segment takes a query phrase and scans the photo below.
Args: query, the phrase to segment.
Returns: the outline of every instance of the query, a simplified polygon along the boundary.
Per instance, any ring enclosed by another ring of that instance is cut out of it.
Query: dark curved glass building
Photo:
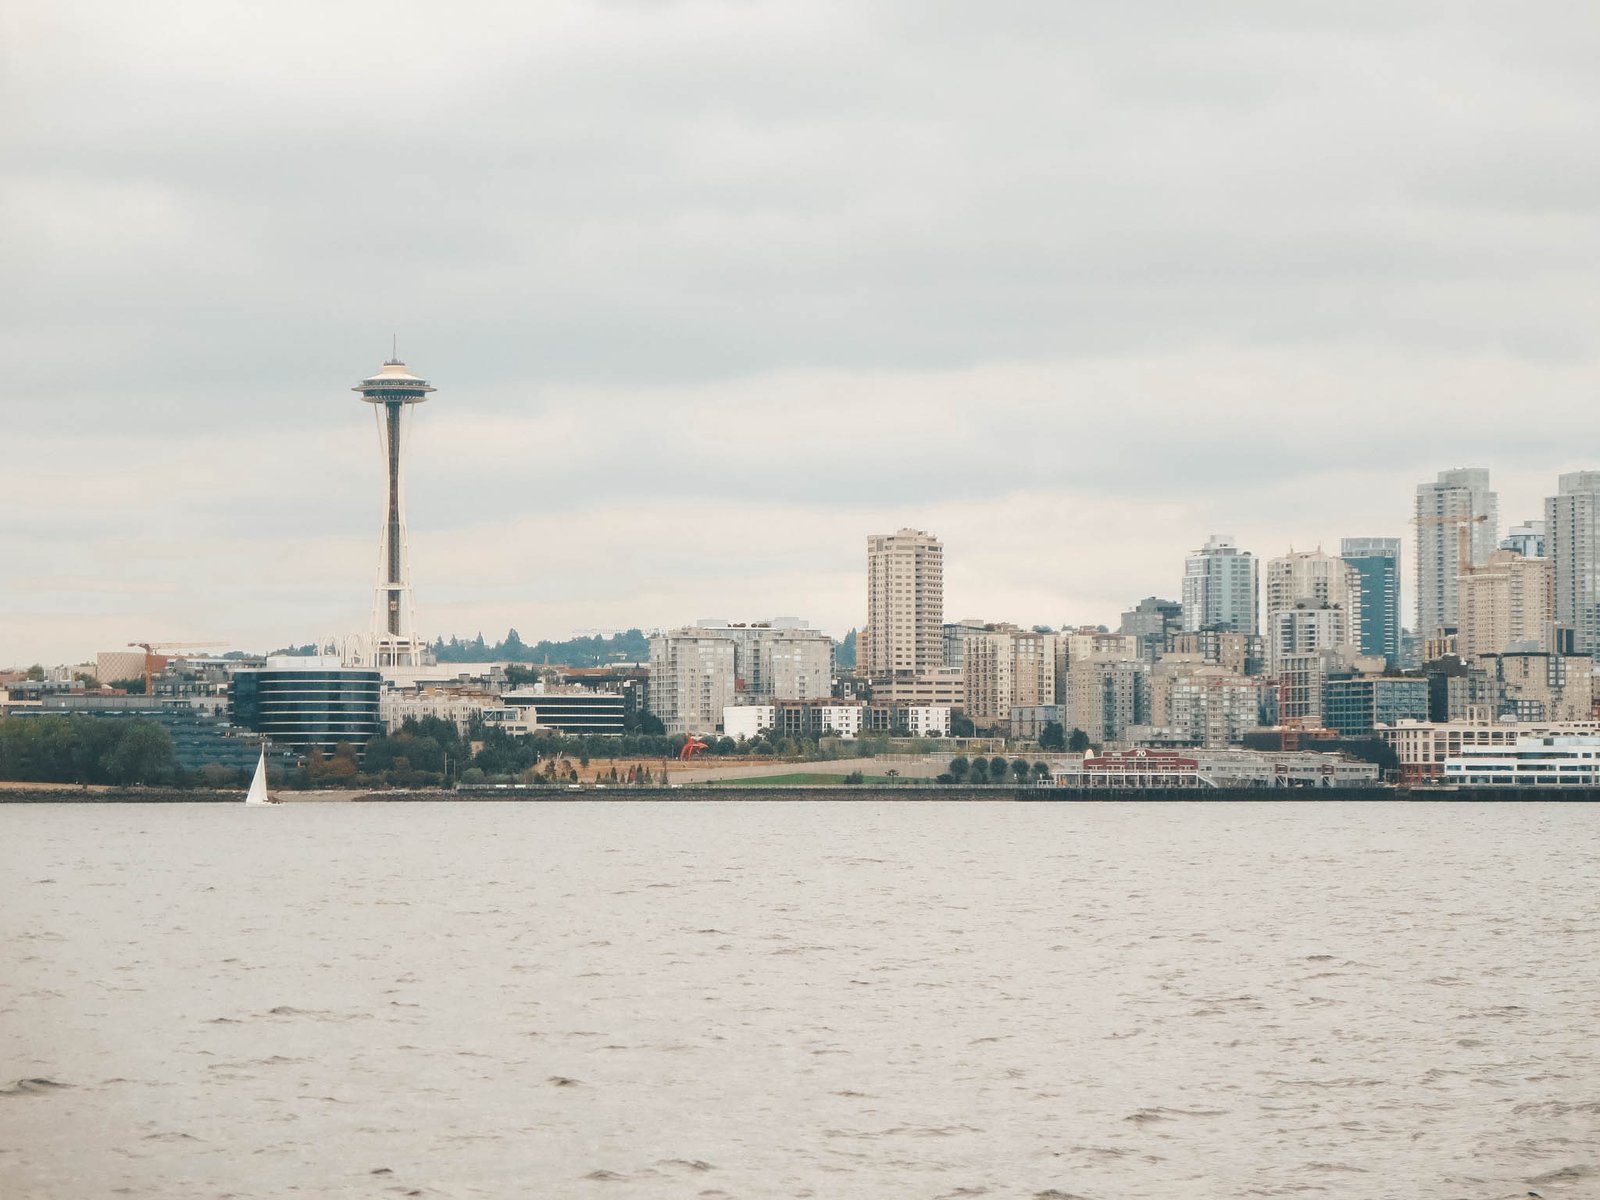
[[[380,710],[381,675],[378,671],[342,667],[337,657],[281,657],[270,657],[263,668],[239,670],[233,676],[230,688],[230,708],[233,724],[265,734],[274,745],[331,753],[339,743],[351,743],[358,751],[381,729]]]

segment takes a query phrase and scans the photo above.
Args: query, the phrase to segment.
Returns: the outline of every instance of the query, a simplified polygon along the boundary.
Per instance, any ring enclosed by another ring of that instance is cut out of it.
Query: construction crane
[[[1458,577],[1470,575],[1473,566],[1470,553],[1470,534],[1472,525],[1485,522],[1489,519],[1487,515],[1477,515],[1456,514],[1452,515],[1419,515],[1413,519],[1413,523],[1419,525],[1440,525],[1453,524],[1457,526],[1458,546]]]
[[[153,663],[156,650],[186,650],[226,646],[227,642],[203,641],[168,641],[164,642],[146,642],[128,643],[133,647],[145,650],[144,669],[145,696],[149,697],[153,695],[152,686]]]

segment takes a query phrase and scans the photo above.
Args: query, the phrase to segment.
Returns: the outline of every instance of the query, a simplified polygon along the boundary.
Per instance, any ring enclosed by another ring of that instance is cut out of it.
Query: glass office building
[[[1344,679],[1329,679],[1322,684],[1323,725],[1347,737],[1368,736],[1379,725],[1392,726],[1403,720],[1429,720],[1429,681],[1418,678],[1363,677]]]
[[[1383,656],[1391,666],[1398,662],[1400,655],[1400,538],[1344,538],[1341,545],[1341,558],[1355,569],[1359,578],[1361,609],[1359,644],[1362,655]]]
[[[379,702],[382,680],[379,671],[345,668],[336,657],[281,657],[270,657],[262,669],[236,671],[230,687],[230,708],[233,724],[262,733],[276,746],[292,746],[306,753],[314,747],[327,755],[340,743],[350,743],[359,751],[382,727]]]

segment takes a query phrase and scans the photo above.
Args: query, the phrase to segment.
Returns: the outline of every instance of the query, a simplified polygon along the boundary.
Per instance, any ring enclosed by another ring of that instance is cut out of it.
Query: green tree
[[[166,781],[176,773],[175,749],[170,733],[155,721],[134,720],[128,722],[110,755],[108,767],[116,782],[126,785]]]
[[[1073,753],[1081,753],[1087,751],[1090,747],[1090,741],[1086,733],[1080,729],[1074,728],[1068,741],[1067,749]]]
[[[1038,761],[1033,764],[1033,774],[1037,780],[1042,781],[1050,777],[1051,771],[1050,765],[1043,761]]]
[[[1060,722],[1051,721],[1046,723],[1041,731],[1039,739],[1039,745],[1042,750],[1053,751],[1062,751],[1067,748],[1066,733],[1063,726]]]
[[[1022,758],[1018,758],[1011,763],[1010,768],[1013,775],[1019,784],[1025,782],[1031,770],[1030,764]]]
[[[951,760],[949,767],[949,772],[955,782],[962,782],[968,775],[972,763],[964,756],[959,756]]]
[[[987,759],[980,756],[971,761],[970,778],[974,784],[982,785],[988,783],[989,773],[989,763]]]
[[[997,755],[990,761],[989,770],[992,780],[997,783],[1003,783],[1009,768],[1009,764],[1005,758]]]

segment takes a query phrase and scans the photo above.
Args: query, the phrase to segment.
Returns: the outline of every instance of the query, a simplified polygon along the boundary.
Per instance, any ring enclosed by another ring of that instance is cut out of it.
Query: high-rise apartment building
[[[893,535],[875,535],[868,538],[868,619],[858,638],[858,669],[875,678],[936,673],[944,664],[943,613],[943,546],[936,538],[922,531],[904,528]]]
[[[1213,535],[1204,546],[1186,559],[1182,593],[1182,616],[1184,631],[1216,629],[1248,634],[1258,633],[1258,580],[1256,560],[1253,555],[1238,548],[1229,535]]]
[[[1508,651],[1554,651],[1554,584],[1551,560],[1541,558],[1527,558],[1512,550],[1496,549],[1483,567],[1478,567],[1461,580],[1461,609],[1457,640],[1460,658],[1472,664],[1482,655],[1499,655]]]
[[[1560,475],[1557,495],[1545,501],[1545,529],[1546,549],[1553,568],[1556,620],[1572,630],[1575,653],[1594,656],[1600,651],[1600,471],[1583,471]]]
[[[1458,625],[1459,618],[1459,579],[1467,567],[1485,564],[1498,543],[1498,497],[1490,488],[1489,471],[1485,468],[1463,468],[1441,471],[1434,482],[1417,485],[1415,506],[1417,586],[1417,635],[1428,639],[1441,627]]]
[[[1064,706],[1063,723],[1085,732],[1095,745],[1121,740],[1132,726],[1148,723],[1149,715],[1151,665],[1142,661],[1092,660],[1073,664],[1070,671]]]
[[[835,645],[831,637],[794,618],[782,617],[763,622],[735,623],[718,620],[700,620],[694,628],[694,633],[723,635],[735,644],[735,688],[742,702],[759,702],[768,700],[807,701],[831,697]]]
[[[1015,626],[1003,625],[966,636],[963,669],[966,693],[965,715],[983,727],[1010,721],[1013,709],[1054,704],[1056,693],[1056,635],[1022,630]]]
[[[1357,570],[1343,559],[1316,551],[1292,553],[1269,560],[1266,570],[1266,614],[1270,667],[1273,674],[1281,672],[1284,655],[1345,648],[1354,651],[1358,644],[1360,614],[1360,578]]]
[[[1272,614],[1309,602],[1342,609],[1353,617],[1360,611],[1360,579],[1355,567],[1342,558],[1328,555],[1320,551],[1294,552],[1269,560],[1266,566],[1265,609],[1269,622]]]
[[[659,634],[650,639],[651,656],[650,709],[662,721],[667,734],[706,734],[716,731],[722,723],[724,710],[735,701],[735,642],[723,630],[687,628]]]
[[[1390,665],[1397,664],[1400,652],[1400,567],[1401,539],[1387,537],[1344,538],[1341,543],[1341,558],[1356,571],[1360,603],[1359,648],[1363,655],[1384,657]]]

